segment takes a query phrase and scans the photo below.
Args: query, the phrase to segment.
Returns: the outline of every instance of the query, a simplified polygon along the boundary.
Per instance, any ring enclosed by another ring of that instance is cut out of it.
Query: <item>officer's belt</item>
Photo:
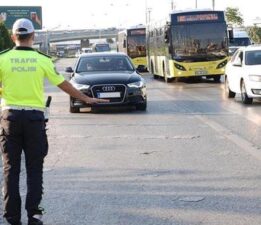
[[[21,106],[3,106],[2,109],[2,111],[7,110],[35,110],[44,112],[44,109],[42,108],[35,107]]]

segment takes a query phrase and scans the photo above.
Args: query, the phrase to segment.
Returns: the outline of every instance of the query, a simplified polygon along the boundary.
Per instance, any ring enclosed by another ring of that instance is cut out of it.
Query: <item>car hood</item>
[[[95,85],[100,84],[127,84],[139,81],[142,79],[140,75],[135,72],[91,72],[93,73],[88,72],[87,73],[83,73],[79,74],[76,73],[72,79],[72,83],[73,82],[81,84]]]

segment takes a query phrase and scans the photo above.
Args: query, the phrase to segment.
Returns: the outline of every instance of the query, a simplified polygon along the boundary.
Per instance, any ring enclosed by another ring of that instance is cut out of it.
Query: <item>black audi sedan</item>
[[[71,73],[71,77],[70,82],[74,87],[90,97],[109,99],[110,103],[99,103],[92,107],[119,106],[126,105],[135,106],[137,110],[145,111],[147,107],[146,85],[144,80],[136,70],[130,59],[126,54],[117,52],[104,52],[102,53],[96,53],[82,54],[77,60],[74,69],[70,67],[66,67],[66,72]],[[70,97],[70,113],[78,113],[82,107],[91,107],[78,99]]]

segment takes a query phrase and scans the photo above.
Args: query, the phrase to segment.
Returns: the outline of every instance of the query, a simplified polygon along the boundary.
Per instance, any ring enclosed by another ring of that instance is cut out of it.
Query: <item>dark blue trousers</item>
[[[3,187],[4,201],[4,210],[3,215],[6,220],[11,223],[19,222],[21,218],[21,199],[19,191],[19,182],[21,162],[21,154],[24,150],[25,160],[25,164],[27,176],[27,191],[25,207],[29,217],[38,213],[43,191],[43,166],[44,158],[47,154],[48,150],[48,145],[43,112],[36,110],[4,110],[1,115],[0,144],[2,155],[4,179]]]

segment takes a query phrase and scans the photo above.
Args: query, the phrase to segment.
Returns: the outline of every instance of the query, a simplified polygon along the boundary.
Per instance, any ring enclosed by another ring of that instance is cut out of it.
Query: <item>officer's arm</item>
[[[71,96],[76,98],[79,99],[87,104],[104,103],[109,102],[109,100],[93,98],[91,98],[87,96],[73,87],[69,82],[65,80],[60,84],[58,86],[59,88]]]

